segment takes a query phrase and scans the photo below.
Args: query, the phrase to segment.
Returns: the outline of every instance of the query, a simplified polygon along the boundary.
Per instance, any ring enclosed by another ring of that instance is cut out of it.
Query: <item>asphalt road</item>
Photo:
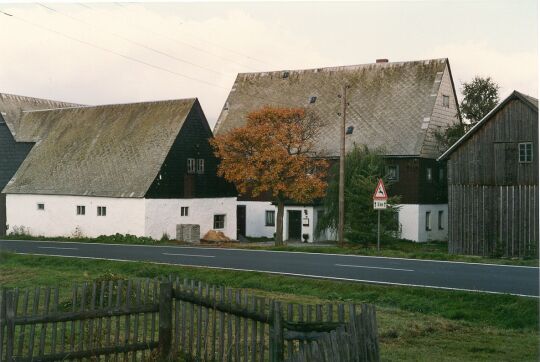
[[[512,294],[533,297],[539,297],[539,268],[535,267],[509,266],[409,259],[292,252],[280,252],[200,247],[166,246],[149,246],[64,242],[0,240],[0,249],[7,250],[22,254],[33,254],[122,261],[144,261],[177,265],[262,272],[316,278],[383,284],[399,285]]]

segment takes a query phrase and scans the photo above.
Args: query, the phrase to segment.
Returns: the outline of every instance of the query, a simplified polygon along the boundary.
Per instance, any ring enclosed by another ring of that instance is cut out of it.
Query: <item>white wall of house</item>
[[[303,234],[309,234],[308,241],[310,243],[314,241],[315,222],[314,217],[314,206],[285,206],[284,219],[284,240],[289,240],[289,215],[288,211],[295,210],[301,211],[301,241],[304,241]],[[307,226],[305,225],[306,221],[309,225]]]
[[[261,237],[274,238],[275,226],[266,226],[265,223],[266,222],[265,217],[266,211],[275,211],[276,223],[277,221],[277,209],[271,202],[263,201],[238,201],[238,205],[242,205],[246,206],[246,237]]]
[[[7,194],[6,199],[7,222],[9,226],[8,233],[13,232],[15,227],[23,227],[33,236],[78,236],[96,237],[100,235],[109,235],[117,233],[145,236],[145,204],[144,199],[73,196],[20,194]],[[97,206],[106,206],[106,216],[97,216]],[[77,206],[85,206],[85,215],[77,215]],[[44,210],[38,210],[38,204],[44,204]]]
[[[181,199],[145,199],[145,208],[146,212],[145,221],[145,235],[159,240],[166,233],[171,238],[176,238],[176,224],[196,224],[200,225],[201,238],[210,230],[214,230],[214,216],[220,214],[225,215],[225,224],[223,229],[215,229],[222,232],[228,237],[232,239],[236,239],[236,197],[231,197],[227,198],[203,198]],[[181,216],[181,207],[188,207],[188,216]]]
[[[402,204],[399,213],[399,220],[402,230],[401,237],[407,239],[418,242],[424,242],[434,240],[446,240],[448,235],[447,225],[448,225],[448,204]],[[430,220],[429,231],[426,227],[426,212],[430,212]],[[441,219],[441,225],[439,225],[439,212],[442,212]]]

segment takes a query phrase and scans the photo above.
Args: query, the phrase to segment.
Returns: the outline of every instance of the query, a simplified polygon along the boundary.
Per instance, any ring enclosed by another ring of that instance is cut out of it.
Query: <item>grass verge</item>
[[[235,288],[251,289],[258,293],[287,301],[306,303],[318,303],[343,301],[368,302],[377,305],[382,359],[391,361],[410,360],[483,360],[538,361],[538,299],[513,296],[390,286],[369,285],[358,283],[328,281],[254,273],[159,265],[141,262],[118,262],[0,254],[0,283],[5,286],[25,287],[43,285],[69,287],[74,282],[93,280],[108,272],[126,278],[149,277],[171,274]]]

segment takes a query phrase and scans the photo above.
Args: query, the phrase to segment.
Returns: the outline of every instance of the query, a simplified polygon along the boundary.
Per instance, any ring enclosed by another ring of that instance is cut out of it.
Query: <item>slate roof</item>
[[[214,133],[218,135],[245,124],[246,114],[265,105],[284,107],[304,107],[315,112],[327,123],[322,131],[318,140],[319,151],[329,157],[339,156],[339,132],[341,121],[337,114],[341,109],[339,95],[343,84],[349,84],[348,95],[347,126],[353,125],[355,129],[353,134],[347,137],[347,149],[354,144],[366,144],[373,148],[384,147],[387,156],[421,156],[427,131],[425,122],[432,114],[444,70],[449,69],[447,58],[417,61],[381,63],[302,70],[255,73],[242,73],[238,75],[214,129]],[[311,97],[317,97],[314,103],[310,103]]]
[[[446,160],[460,145],[468,139],[486,123],[491,119],[492,115],[496,114],[499,110],[505,106],[510,100],[515,99],[519,99],[532,108],[538,112],[538,99],[520,92],[514,90],[510,95],[503,100],[487,114],[479,121],[464,135],[443,153],[436,161]]]
[[[60,109],[44,111],[25,112],[20,120],[20,129],[26,139],[36,139],[40,132],[33,125],[39,123],[48,127],[47,137],[39,139],[12,179],[4,189],[2,193],[29,194],[81,195],[111,197],[144,197],[159,171],[188,114],[195,104],[199,108],[197,99],[178,100]]]
[[[22,117],[23,111],[36,110],[50,109],[70,107],[76,107],[81,105],[45,99],[22,96],[4,93],[0,93],[0,121],[4,120],[13,135],[17,138],[18,129],[20,118]]]

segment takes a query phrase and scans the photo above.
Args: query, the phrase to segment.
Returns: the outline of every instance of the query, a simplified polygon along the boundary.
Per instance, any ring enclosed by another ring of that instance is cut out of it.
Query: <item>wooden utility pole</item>
[[[342,100],[342,113],[341,111],[342,118],[341,131],[340,135],[341,139],[340,146],[339,185],[339,212],[338,233],[338,237],[339,243],[342,247],[344,243],[344,227],[345,207],[344,203],[345,185],[345,133],[346,118],[347,100],[347,86],[343,84],[342,88],[342,92],[341,96]]]

